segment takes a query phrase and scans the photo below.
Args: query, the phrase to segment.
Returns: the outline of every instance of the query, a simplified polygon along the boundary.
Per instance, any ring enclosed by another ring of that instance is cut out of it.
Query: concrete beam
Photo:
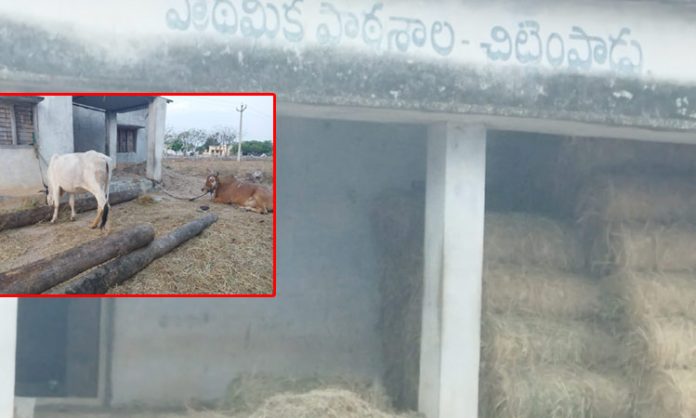
[[[442,123],[446,121],[457,124],[482,124],[491,130],[517,131],[569,136],[635,140],[656,142],[696,144],[696,139],[692,130],[676,130],[656,128],[641,128],[638,120],[627,121],[626,126],[613,126],[606,124],[573,120],[573,114],[564,120],[554,120],[550,114],[543,117],[500,116],[496,115],[451,113],[439,113],[416,110],[377,108],[335,105],[309,105],[285,102],[278,102],[278,116],[335,120],[361,121],[383,123],[402,123],[423,124]]]
[[[113,162],[113,166],[115,167],[117,163],[117,154],[118,150],[117,139],[118,134],[117,117],[117,112],[105,112],[106,122],[106,145],[105,150],[107,155],[112,158]]]
[[[5,299],[0,299],[0,377],[0,417],[14,417],[15,377],[15,361],[17,326],[17,298],[7,298]]]
[[[164,141],[166,117],[166,112],[167,100],[157,96],[149,106],[148,110],[147,129],[147,136],[148,140],[147,147],[147,161],[146,174],[147,178],[157,181],[161,181],[161,165],[164,148]]]
[[[445,123],[431,126],[428,134],[424,262],[424,285],[419,397],[419,410],[429,418],[464,417],[478,417],[478,392],[484,218],[486,129],[481,125],[460,125]]]

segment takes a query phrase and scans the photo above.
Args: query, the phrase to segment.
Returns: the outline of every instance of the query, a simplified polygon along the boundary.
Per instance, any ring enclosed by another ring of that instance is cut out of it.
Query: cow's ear
[[[218,177],[219,177],[219,172],[220,171],[216,172],[215,176]]]

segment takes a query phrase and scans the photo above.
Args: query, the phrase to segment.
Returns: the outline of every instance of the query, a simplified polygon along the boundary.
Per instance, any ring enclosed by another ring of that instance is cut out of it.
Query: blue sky
[[[242,102],[249,107],[244,113],[243,134],[243,140],[273,140],[273,98],[268,96],[164,96],[174,101],[167,107],[167,126],[179,131],[194,128],[209,130],[213,130],[218,127],[227,126],[237,131],[239,127],[239,113],[235,110]]]

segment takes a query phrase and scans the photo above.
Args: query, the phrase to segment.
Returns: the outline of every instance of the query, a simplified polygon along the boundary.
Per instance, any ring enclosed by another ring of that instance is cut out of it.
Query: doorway
[[[102,301],[98,299],[20,299],[18,309],[17,347],[16,354],[16,396],[40,398],[99,398],[102,385],[100,381],[103,365],[101,350],[103,339],[103,322]]]

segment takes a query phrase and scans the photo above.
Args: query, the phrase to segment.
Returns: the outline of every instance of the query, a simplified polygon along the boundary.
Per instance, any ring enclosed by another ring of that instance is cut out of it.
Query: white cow
[[[97,199],[98,214],[90,227],[95,228],[99,225],[101,229],[106,225],[110,207],[108,202],[109,196],[109,191],[112,169],[112,159],[105,155],[94,151],[51,156],[47,173],[47,202],[49,206],[54,206],[54,214],[50,223],[54,223],[57,217],[60,203],[60,198],[64,192],[69,194],[69,202],[71,209],[71,220],[75,219],[74,197],[76,193],[82,193],[89,192]]]

